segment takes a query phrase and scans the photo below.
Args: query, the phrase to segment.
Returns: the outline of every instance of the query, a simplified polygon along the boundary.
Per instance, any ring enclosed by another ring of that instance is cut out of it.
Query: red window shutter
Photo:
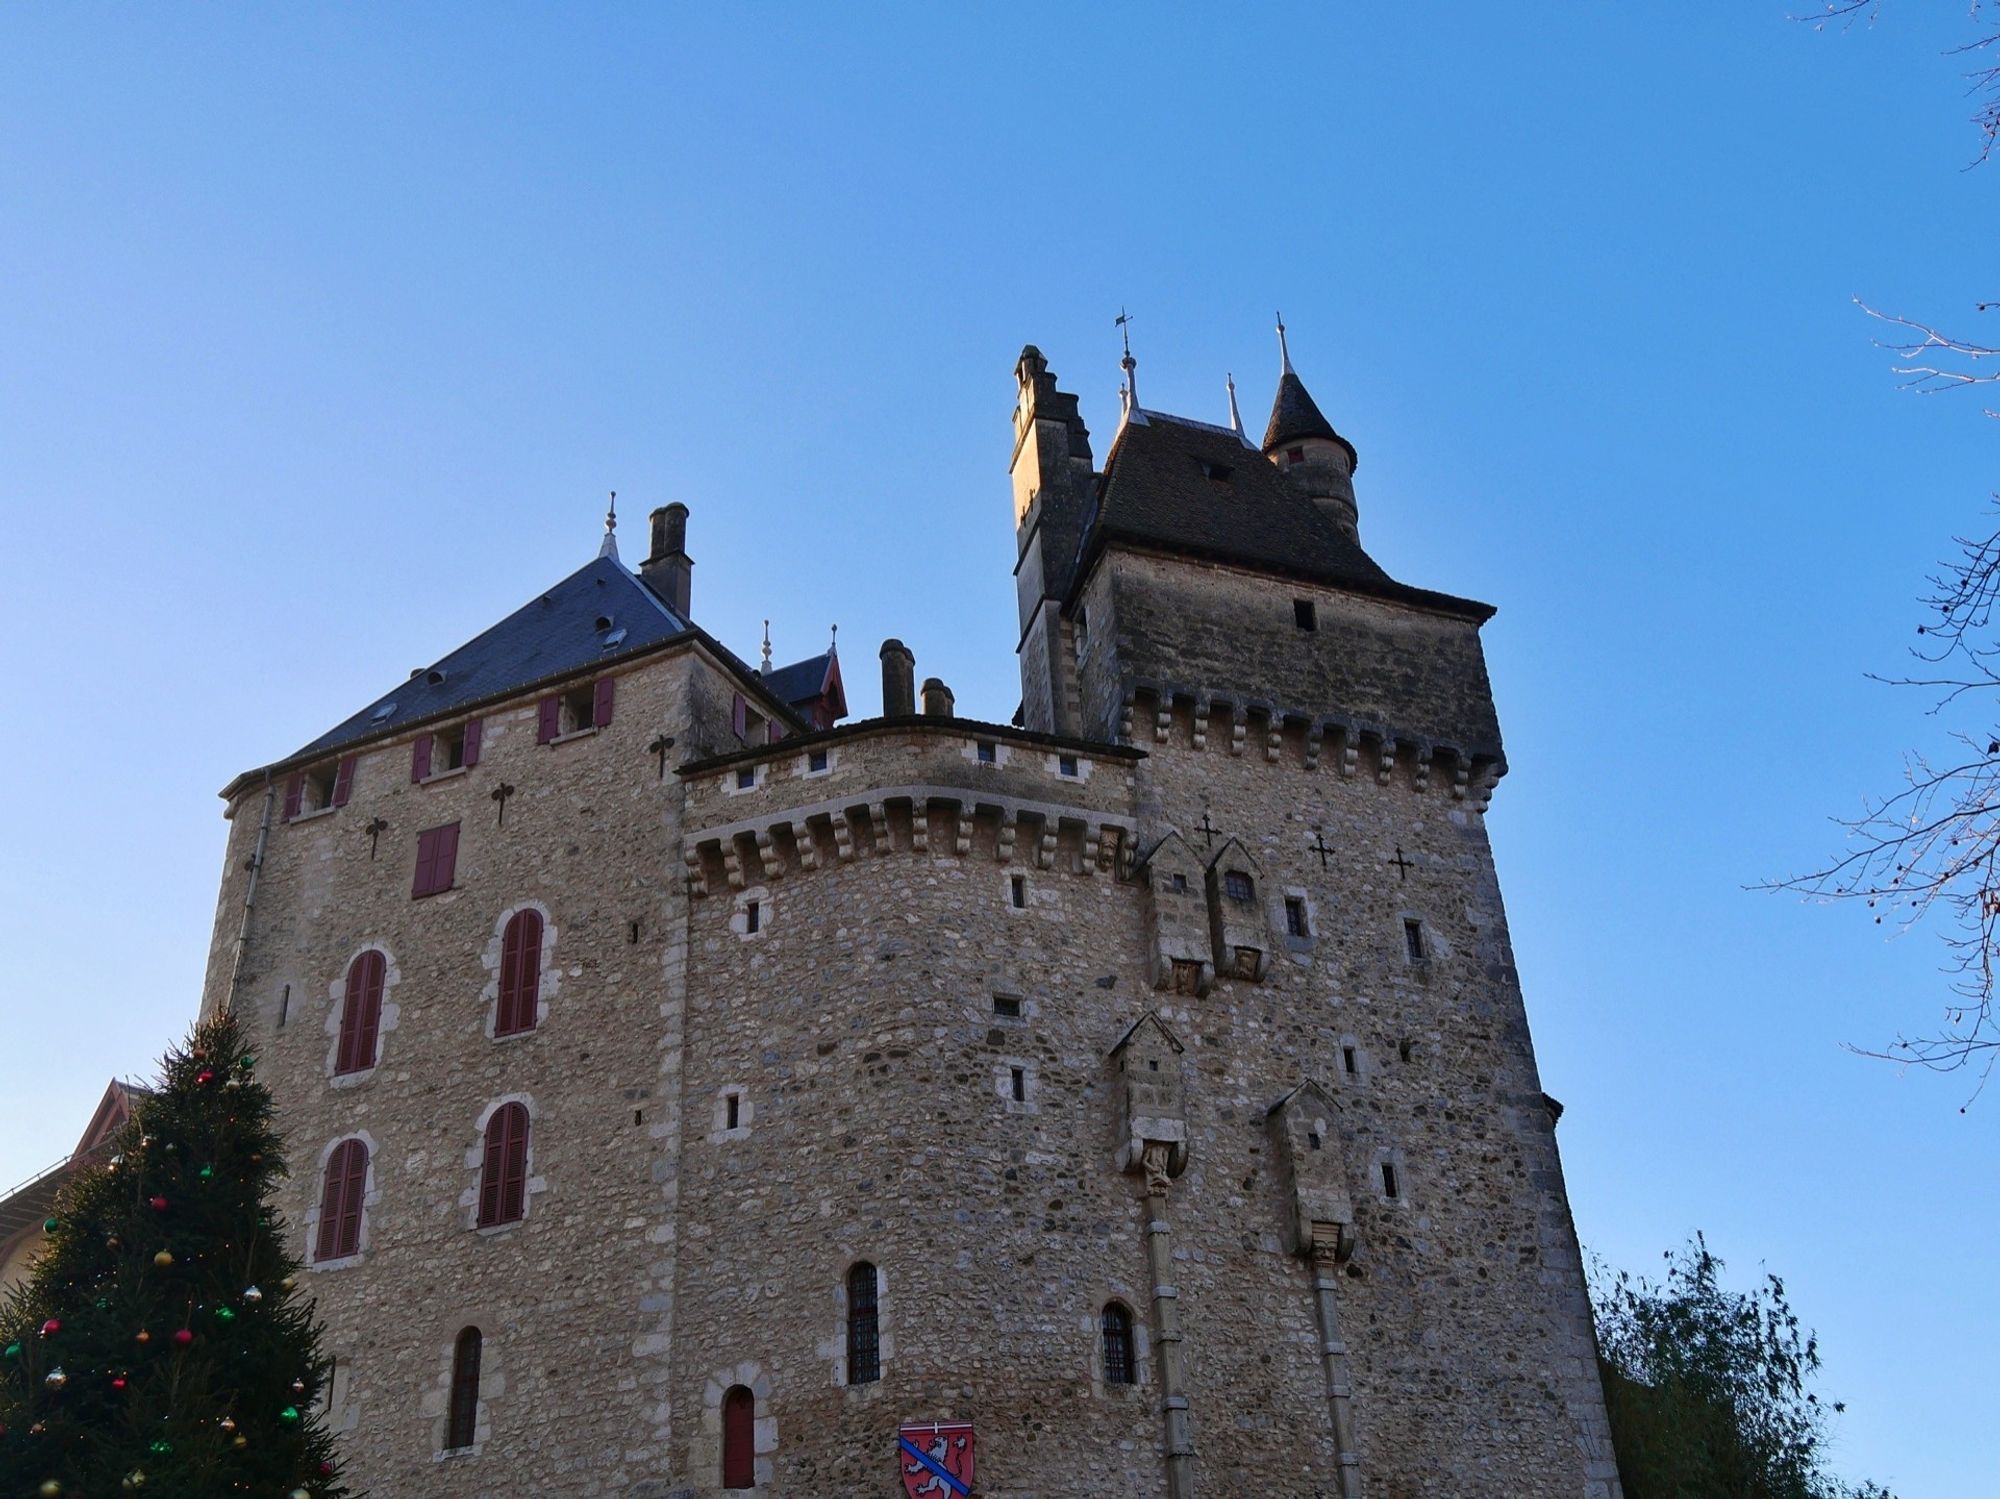
[[[337,808],[346,805],[350,797],[355,768],[356,756],[350,755],[343,758],[338,762],[332,796],[332,805]]]
[[[743,1490],[755,1487],[754,1454],[754,1395],[747,1387],[739,1385],[730,1388],[723,1399],[723,1438],[722,1487],[726,1490]]]
[[[464,733],[463,764],[469,768],[478,764],[480,750],[483,720],[479,718],[471,718],[466,724]]]
[[[367,1165],[367,1149],[360,1140],[349,1140],[336,1147],[327,1164],[315,1256],[317,1261],[357,1254]]]
[[[528,1118],[525,1106],[512,1102],[499,1108],[489,1120],[485,1135],[478,1224],[486,1226],[515,1221],[524,1215]]]
[[[437,829],[420,832],[412,890],[413,899],[433,893],[436,887],[434,881],[436,859]]]
[[[285,788],[284,817],[287,821],[294,819],[301,813],[302,805],[304,776],[302,771],[295,771],[288,777]]]
[[[434,736],[427,732],[418,736],[413,745],[411,777],[412,782],[420,782],[430,776],[434,741]]]
[[[744,697],[739,693],[734,696],[732,719],[733,731],[740,738],[747,736],[747,703]]]
[[[538,912],[525,910],[514,914],[504,930],[495,1035],[505,1036],[532,1030],[537,1024],[540,947],[544,925]]]
[[[501,1207],[507,1221],[517,1221],[525,1215],[526,1157],[528,1138],[528,1117],[524,1107],[518,1104],[510,1106],[513,1119],[506,1155]]]
[[[537,744],[546,744],[558,737],[560,726],[560,698],[554,694],[541,700],[538,706],[538,721]]]
[[[348,969],[335,1067],[336,1073],[345,1074],[366,1070],[375,1064],[379,1031],[380,1008],[386,979],[386,966],[382,953],[372,949],[357,956]]]
[[[435,889],[441,891],[451,889],[455,880],[455,862],[458,846],[459,824],[455,823],[438,829],[438,839],[435,874],[436,880]]]
[[[612,677],[606,676],[597,680],[594,688],[593,721],[594,726],[601,728],[610,724],[612,718],[615,690],[615,683]]]

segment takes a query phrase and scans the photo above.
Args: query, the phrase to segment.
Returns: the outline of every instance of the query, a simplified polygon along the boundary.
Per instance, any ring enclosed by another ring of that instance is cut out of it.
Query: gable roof
[[[1091,561],[1107,545],[1119,541],[1213,559],[1482,620],[1494,613],[1491,606],[1402,584],[1391,577],[1311,499],[1286,480],[1280,469],[1233,430],[1147,410],[1134,410],[1120,430],[1099,481],[1095,507],[1087,524],[1072,592],[1086,579]]]
[[[1149,1025],[1162,1035],[1176,1054],[1184,1053],[1186,1047],[1153,1009],[1148,1009],[1129,1025],[1109,1050],[1108,1055],[1115,1055],[1130,1043],[1141,1028]]]
[[[1343,1112],[1342,1106],[1335,1095],[1312,1078],[1306,1078],[1278,1098],[1267,1110],[1267,1118],[1277,1114],[1296,1099],[1307,1094],[1312,1095],[1328,1106],[1335,1113]]]

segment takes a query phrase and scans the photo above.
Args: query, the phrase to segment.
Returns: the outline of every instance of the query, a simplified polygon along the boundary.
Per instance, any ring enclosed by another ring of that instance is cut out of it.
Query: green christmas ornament
[[[300,1414],[296,1406],[287,1405],[279,1414],[281,1421],[290,1424],[298,1422]]]
[[[199,1172],[199,1177],[204,1180],[212,1179],[214,1175],[214,1167],[211,1165],[204,1165]]]
[[[216,1308],[215,1315],[217,1320],[226,1323],[234,1320],[236,1313],[232,1308],[225,1305]]]
[[[56,1217],[52,1216],[45,1219],[43,1225],[44,1231],[48,1233],[54,1233],[59,1226],[59,1221]]]
[[[239,1059],[238,1066],[242,1071],[248,1072],[254,1069],[256,1059],[253,1053],[246,1053]]]
[[[150,1450],[156,1455],[163,1456],[170,1455],[173,1450],[173,1444],[164,1437],[153,1441],[150,1445]]]
[[[9,1360],[18,1360],[22,1351],[22,1345],[17,1341],[8,1343],[4,1351],[5,1358]]]

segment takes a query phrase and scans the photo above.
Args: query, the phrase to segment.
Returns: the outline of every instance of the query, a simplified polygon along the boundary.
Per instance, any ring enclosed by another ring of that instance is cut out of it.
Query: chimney
[[[885,641],[881,649],[884,717],[912,717],[916,711],[914,687],[914,655],[901,641],[892,638]]]
[[[685,549],[687,506],[676,502],[652,511],[650,515],[650,553],[639,570],[641,576],[677,615],[685,621],[691,620],[690,603],[692,562]]]
[[[945,718],[952,718],[955,704],[954,695],[941,679],[935,677],[924,680],[922,690],[923,715]]]

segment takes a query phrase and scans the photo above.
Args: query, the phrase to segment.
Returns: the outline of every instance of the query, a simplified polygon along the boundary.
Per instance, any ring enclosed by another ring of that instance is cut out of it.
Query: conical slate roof
[[[1339,443],[1349,451],[1351,461],[1355,456],[1354,446],[1339,434],[1323,414],[1299,377],[1287,367],[1281,376],[1263,445],[1266,452],[1285,444],[1313,437]]]

